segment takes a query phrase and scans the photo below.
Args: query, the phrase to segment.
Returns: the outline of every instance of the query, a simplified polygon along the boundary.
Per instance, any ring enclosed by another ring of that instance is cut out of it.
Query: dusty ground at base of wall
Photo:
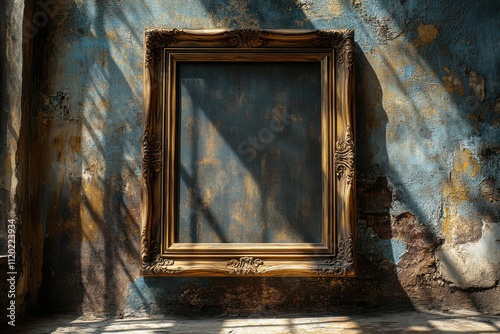
[[[225,316],[209,318],[202,317],[194,318],[168,317],[114,318],[101,318],[89,316],[56,315],[49,317],[28,317],[14,327],[7,327],[7,333],[201,333],[241,334],[252,333],[357,333],[500,333],[500,316],[490,316],[468,311],[440,312],[403,311],[399,312],[371,312],[323,314],[294,314],[275,316],[229,314]]]

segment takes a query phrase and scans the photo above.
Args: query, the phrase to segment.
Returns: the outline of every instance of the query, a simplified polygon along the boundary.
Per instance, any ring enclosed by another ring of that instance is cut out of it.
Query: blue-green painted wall
[[[204,313],[327,310],[344,305],[385,305],[411,302],[424,307],[481,309],[498,312],[500,246],[498,242],[500,214],[500,3],[496,1],[365,1],[361,0],[261,1],[108,1],[52,1],[47,8],[34,10],[46,14],[48,24],[42,24],[40,13],[33,38],[35,47],[35,97],[30,126],[31,217],[34,224],[41,224],[45,230],[43,279],[40,300],[58,311],[78,310],[114,313]],[[348,280],[282,278],[262,279],[143,278],[139,276],[141,148],[143,29],[155,27],[190,28],[252,28],[321,29],[354,28],[356,44],[357,163],[358,181],[358,251],[360,277]]]

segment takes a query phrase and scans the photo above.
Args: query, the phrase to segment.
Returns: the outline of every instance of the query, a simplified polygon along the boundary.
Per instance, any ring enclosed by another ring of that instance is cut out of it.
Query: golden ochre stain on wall
[[[80,212],[82,225],[82,241],[93,242],[98,241],[101,231],[101,230],[98,224],[103,221],[103,204],[105,201],[105,193],[101,185],[94,179],[82,182],[84,196],[84,200],[80,208]]]
[[[446,204],[443,210],[444,216],[442,223],[442,231],[446,239],[451,239],[458,224],[460,224],[461,218],[456,209],[459,204],[464,201],[468,201],[471,197],[470,192],[465,179],[467,177],[476,177],[480,175],[481,167],[479,163],[470,150],[463,148],[456,154],[454,164],[452,169],[450,172],[449,182],[444,187],[443,192]]]
[[[466,173],[473,177],[479,175],[481,168],[476,158],[473,156],[471,151],[467,149],[462,149],[456,157],[456,160],[454,170],[457,173]]]
[[[464,176],[474,177],[479,175],[481,168],[478,162],[472,154],[470,150],[462,148],[456,156],[454,166],[450,172],[449,181],[444,188],[444,195],[446,200],[449,201],[457,202],[469,199],[469,194],[467,185],[464,179]]]
[[[418,34],[418,38],[415,43],[415,46],[419,46],[427,44],[432,42],[435,41],[438,35],[438,30],[435,25],[431,24],[420,24],[417,30]]]

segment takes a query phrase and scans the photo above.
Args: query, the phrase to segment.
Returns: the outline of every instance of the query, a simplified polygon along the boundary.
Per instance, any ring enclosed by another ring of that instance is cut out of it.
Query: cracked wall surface
[[[209,314],[327,310],[349,307],[416,305],[425,308],[479,310],[485,312],[499,312],[500,214],[500,40],[500,4],[495,1],[474,2],[459,0],[444,4],[433,1],[291,1],[124,1],[47,1],[35,8],[34,13],[46,13],[47,23],[38,22],[32,30],[35,78],[30,116],[29,152],[30,184],[30,223],[44,228],[43,281],[38,304],[54,311],[77,311],[119,314]],[[139,277],[142,77],[144,29],[154,27],[193,28],[354,29],[356,42],[357,184],[358,215],[357,230],[358,275],[355,279],[293,278],[148,278]]]

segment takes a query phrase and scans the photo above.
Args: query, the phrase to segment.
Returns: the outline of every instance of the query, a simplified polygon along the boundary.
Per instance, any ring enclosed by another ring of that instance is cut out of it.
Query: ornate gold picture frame
[[[353,30],[200,30],[153,29],[145,31],[144,97],[143,111],[141,247],[142,274],[165,276],[350,276],[354,276],[355,166],[353,40]]]

